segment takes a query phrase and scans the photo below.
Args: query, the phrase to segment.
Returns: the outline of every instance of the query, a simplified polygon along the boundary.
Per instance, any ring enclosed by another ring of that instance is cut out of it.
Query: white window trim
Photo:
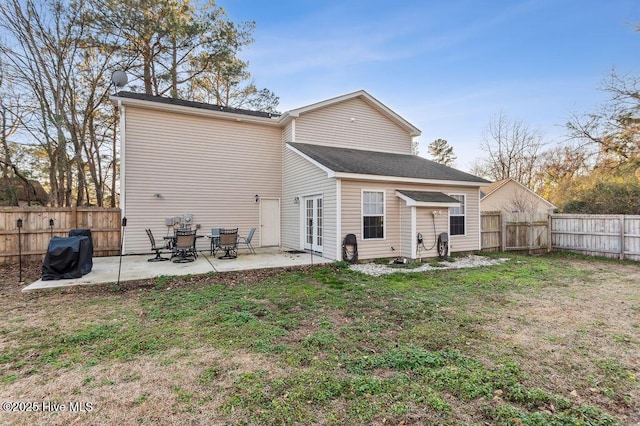
[[[464,220],[464,232],[465,233],[461,234],[451,235],[450,219],[449,222],[449,231],[450,237],[456,238],[457,237],[466,237],[467,235],[468,224],[467,217],[468,219],[467,208],[467,202],[468,196],[464,193],[450,193],[446,195],[453,196],[462,196],[464,200],[463,207],[464,205],[464,210],[463,214]],[[461,216],[459,215],[451,215],[451,208],[449,208],[449,219],[452,216]]]
[[[387,223],[386,216],[386,191],[379,189],[370,189],[362,188],[361,191],[360,206],[361,210],[360,212],[361,232],[362,240],[371,241],[382,241],[386,240],[387,233],[386,228]],[[363,209],[364,202],[364,192],[375,192],[383,194],[383,215],[382,213],[383,221],[383,238],[364,238],[364,207]]]
[[[306,238],[306,225],[305,221],[306,199],[314,197],[321,197],[323,200],[323,210],[324,208],[324,200],[325,196],[323,191],[319,192],[306,193],[298,196],[299,198],[298,210],[299,218],[299,250],[305,250]],[[323,211],[323,218],[324,216],[324,209]],[[323,239],[324,241],[324,234]]]

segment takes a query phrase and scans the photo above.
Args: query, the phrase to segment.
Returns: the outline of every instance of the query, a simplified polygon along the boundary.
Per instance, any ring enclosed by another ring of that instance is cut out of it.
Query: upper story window
[[[362,191],[362,198],[363,230],[363,239],[384,239],[385,203],[384,191]]]
[[[450,235],[465,235],[466,231],[466,196],[462,194],[450,194],[451,197],[457,200],[461,203],[460,207],[450,207]]]

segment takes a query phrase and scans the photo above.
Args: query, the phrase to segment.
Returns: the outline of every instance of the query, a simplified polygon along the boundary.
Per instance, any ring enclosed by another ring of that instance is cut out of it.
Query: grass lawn
[[[498,254],[511,259],[502,264],[488,267],[395,274],[375,278],[349,269],[343,264],[292,269],[160,278],[121,286],[107,285],[21,294],[15,267],[0,270],[1,313],[0,323],[0,399],[3,403],[1,424],[406,424],[589,425],[638,424],[640,420],[640,265],[565,255],[534,257]],[[38,265],[27,269],[28,282],[39,277]],[[30,409],[41,412],[5,412],[9,401],[11,410]]]

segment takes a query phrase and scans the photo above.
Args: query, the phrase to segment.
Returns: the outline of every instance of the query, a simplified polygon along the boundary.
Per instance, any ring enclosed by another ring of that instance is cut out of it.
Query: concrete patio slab
[[[258,249],[256,254],[246,254],[240,253],[236,259],[224,260],[215,257],[206,252],[200,252],[197,259],[193,262],[187,263],[174,263],[169,261],[155,262],[147,262],[154,255],[133,255],[123,256],[120,274],[120,282],[147,279],[162,276],[172,276],[204,274],[210,272],[224,272],[256,269],[300,266],[305,265],[331,263],[331,260],[307,253],[294,253],[284,252],[279,249]],[[24,292],[73,286],[112,283],[117,283],[120,257],[94,257],[92,271],[81,278],[45,281],[41,280],[35,281],[21,290]]]

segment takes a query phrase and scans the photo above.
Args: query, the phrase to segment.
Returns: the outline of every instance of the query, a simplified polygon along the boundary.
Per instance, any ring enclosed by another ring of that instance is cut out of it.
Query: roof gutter
[[[343,179],[356,180],[383,181],[389,182],[410,183],[415,183],[435,185],[448,186],[485,187],[483,186],[490,186],[491,182],[456,181],[448,180],[427,179],[396,176],[389,176],[379,175],[363,174],[340,172],[332,172],[334,177]]]
[[[226,112],[197,108],[186,106],[162,103],[126,97],[122,97],[115,95],[111,95],[110,99],[114,104],[131,106],[146,109],[181,113],[189,115],[201,116],[239,122],[243,122],[266,125],[276,127],[280,127],[280,123],[277,119],[262,117],[258,117],[249,115],[230,112]]]

